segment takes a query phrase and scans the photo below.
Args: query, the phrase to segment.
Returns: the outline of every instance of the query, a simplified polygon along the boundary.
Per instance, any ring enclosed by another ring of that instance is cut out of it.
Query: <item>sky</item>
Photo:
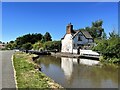
[[[92,22],[93,22],[100,19],[103,20],[103,27],[106,33],[112,32],[113,28],[115,28],[117,33],[118,27],[118,2],[3,2],[2,5],[2,41],[7,42],[14,40],[18,37],[29,33],[40,33],[44,35],[46,33],[44,32],[49,32],[51,35],[53,40],[59,40],[63,37],[66,32],[66,25],[71,22],[73,24],[73,28],[75,29],[84,28],[87,26],[91,26]]]
[[[119,0],[2,0],[2,2],[119,2]]]

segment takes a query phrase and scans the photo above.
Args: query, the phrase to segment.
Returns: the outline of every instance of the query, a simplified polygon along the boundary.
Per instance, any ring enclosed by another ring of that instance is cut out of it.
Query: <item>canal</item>
[[[63,86],[63,87],[68,88],[118,88],[118,68],[115,67],[117,66],[109,65],[101,65],[100,66],[99,61],[84,59],[69,58],[63,57],[44,56],[43,56],[40,56],[40,58],[38,60],[34,61],[42,67],[42,72],[44,73],[51,78],[56,82]]]

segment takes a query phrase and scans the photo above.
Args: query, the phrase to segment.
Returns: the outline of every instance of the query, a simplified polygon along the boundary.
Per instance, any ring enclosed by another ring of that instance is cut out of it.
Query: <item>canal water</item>
[[[62,57],[44,56],[40,56],[40,58],[38,60],[34,61],[42,67],[42,72],[44,73],[51,78],[56,82],[63,86],[63,87],[68,88],[118,88],[118,70],[115,66],[107,65],[100,65],[99,61],[94,60],[82,59],[70,58]]]

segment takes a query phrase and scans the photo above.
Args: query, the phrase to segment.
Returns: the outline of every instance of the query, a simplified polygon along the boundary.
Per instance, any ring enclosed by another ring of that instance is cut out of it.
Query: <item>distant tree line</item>
[[[5,44],[5,42],[0,41],[0,44]]]
[[[15,49],[30,50],[32,49],[37,50],[44,50],[42,49],[47,50],[57,49],[60,50],[60,41],[52,41],[52,37],[49,32],[46,32],[45,35],[43,35],[40,33],[27,34],[19,37],[17,37],[15,41],[11,41],[6,45],[6,49]]]

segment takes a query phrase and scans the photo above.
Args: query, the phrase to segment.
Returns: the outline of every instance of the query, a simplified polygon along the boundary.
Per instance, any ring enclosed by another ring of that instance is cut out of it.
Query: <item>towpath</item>
[[[15,83],[14,74],[12,63],[11,59],[12,57],[12,53],[13,55],[14,51],[0,51],[0,55],[2,56],[1,60],[2,59],[0,62],[0,64],[2,60],[2,75],[1,73],[2,77],[2,81],[0,81],[0,85],[2,82],[2,90],[4,90],[8,88],[10,89],[11,87],[11,90],[15,89],[16,87]]]

